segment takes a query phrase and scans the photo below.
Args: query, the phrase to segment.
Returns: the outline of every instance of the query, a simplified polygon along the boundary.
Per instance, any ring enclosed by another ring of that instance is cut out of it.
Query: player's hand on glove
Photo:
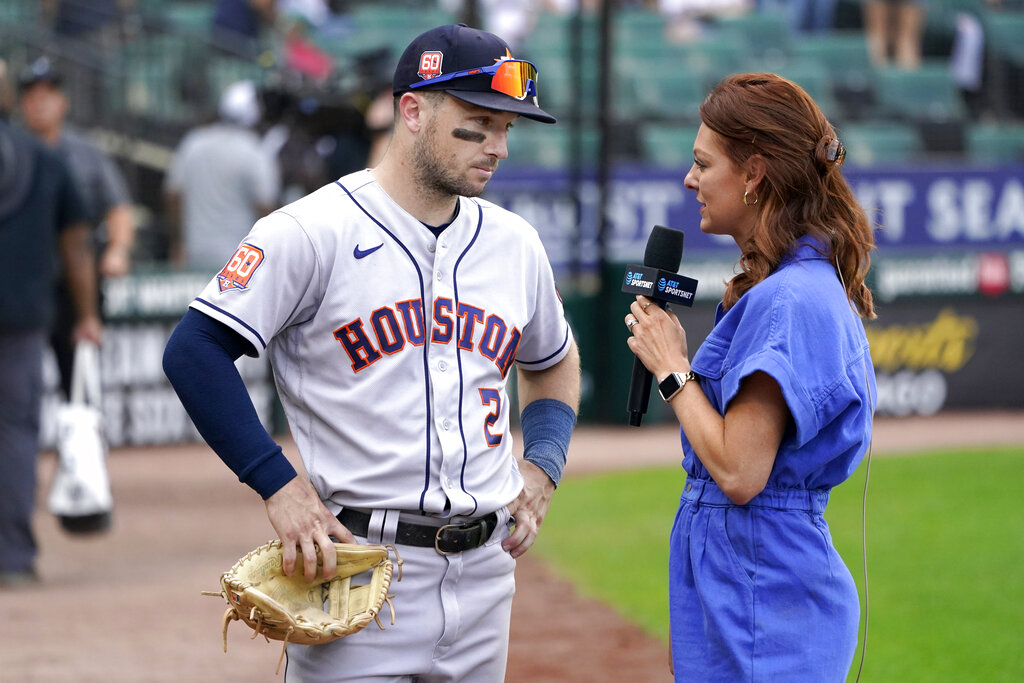
[[[305,580],[311,581],[315,578],[318,562],[319,548],[333,548],[332,536],[340,543],[356,543],[355,538],[324,505],[308,480],[300,476],[296,476],[275,493],[265,500],[268,517],[282,544],[283,571],[286,576],[291,576],[295,570],[298,548],[302,555]],[[323,579],[329,579],[335,575],[336,567],[335,553],[328,552],[323,555]]]
[[[518,497],[508,506],[511,514],[515,519],[515,530],[502,544],[503,549],[510,553],[513,558],[518,558],[527,552],[534,542],[542,522],[548,510],[555,486],[551,479],[542,469],[527,461],[520,461],[519,466],[524,479],[524,487]]]

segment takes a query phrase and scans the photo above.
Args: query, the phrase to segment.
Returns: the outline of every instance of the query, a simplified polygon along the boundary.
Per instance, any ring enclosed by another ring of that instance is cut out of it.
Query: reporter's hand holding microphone
[[[621,291],[637,295],[623,321],[632,334],[627,340],[628,347],[636,356],[631,377],[627,406],[631,425],[640,426],[649,401],[652,379],[657,379],[660,395],[667,401],[680,391],[687,381],[693,377],[689,366],[685,332],[675,314],[665,306],[672,303],[692,306],[697,285],[696,280],[678,274],[683,246],[683,232],[656,225],[647,242],[643,266],[629,264]]]

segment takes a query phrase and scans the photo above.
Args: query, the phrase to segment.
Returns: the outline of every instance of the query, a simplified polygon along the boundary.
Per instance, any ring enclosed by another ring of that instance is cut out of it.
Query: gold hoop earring
[[[744,192],[742,200],[745,206],[753,206],[757,204],[759,199],[755,192],[753,196],[753,201],[748,201],[748,192]]]

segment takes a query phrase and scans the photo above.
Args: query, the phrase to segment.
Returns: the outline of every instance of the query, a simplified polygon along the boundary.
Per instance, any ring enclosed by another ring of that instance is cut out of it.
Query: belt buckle
[[[440,527],[439,527],[435,535],[434,544],[436,552],[443,556],[449,556],[462,552],[458,550],[449,552],[441,549],[439,545],[442,533],[447,529],[455,529],[460,530],[466,527],[468,525],[446,524]]]

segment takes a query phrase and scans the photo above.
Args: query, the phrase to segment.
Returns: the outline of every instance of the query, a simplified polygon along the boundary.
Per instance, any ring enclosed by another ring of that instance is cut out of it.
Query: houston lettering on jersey
[[[462,302],[456,306],[451,298],[439,297],[433,303],[432,317],[434,324],[430,333],[430,342],[436,344],[447,344],[455,340],[460,350],[471,351],[475,350],[495,364],[504,379],[514,360],[522,333],[516,328],[509,329],[504,320],[496,314],[487,315],[484,309]],[[386,355],[392,355],[402,350],[406,344],[421,346],[425,343],[424,319],[421,300],[416,299],[396,303],[393,307],[382,307],[371,314],[368,327],[360,317],[334,330],[334,337],[339,341],[351,360],[353,372],[359,372]]]

